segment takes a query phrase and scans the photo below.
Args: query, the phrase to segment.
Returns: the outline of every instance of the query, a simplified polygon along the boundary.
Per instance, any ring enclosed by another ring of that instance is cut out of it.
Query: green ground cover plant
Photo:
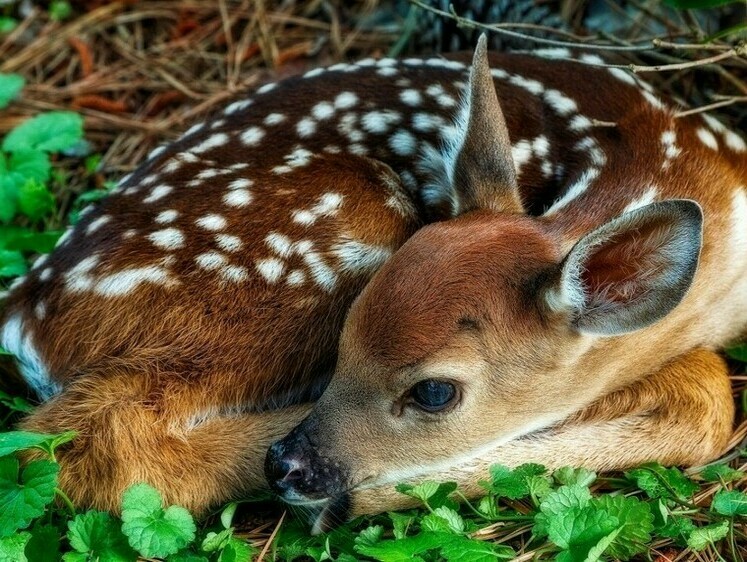
[[[247,524],[245,515],[267,508],[251,502],[231,503],[201,522],[180,506],[165,505],[158,491],[145,483],[136,483],[123,494],[121,515],[76,507],[58,486],[57,450],[76,438],[74,432],[46,435],[14,430],[16,422],[36,406],[24,398],[0,391],[0,562],[95,561],[127,562],[140,559],[176,562],[239,562],[259,559],[332,561],[377,560],[383,562],[427,561],[484,562],[499,560],[558,560],[562,562],[592,562],[598,560],[676,560],[743,561],[747,555],[747,473],[747,453],[740,444],[721,461],[691,472],[650,463],[623,474],[599,475],[582,468],[567,467],[551,472],[541,465],[528,464],[513,468],[495,465],[483,485],[485,496],[468,503],[454,483],[425,481],[416,486],[400,485],[398,491],[419,500],[421,508],[357,519],[325,535],[311,536],[302,516],[267,516],[265,533],[255,533],[256,517]],[[82,115],[68,111],[47,111],[20,123],[0,140],[0,280],[5,286],[26,272],[33,257],[50,251],[66,226],[75,222],[81,207],[106,195],[113,183],[91,181],[82,192],[73,194],[72,204],[60,205],[61,193],[68,194],[67,177],[73,167],[93,177],[101,158],[84,139]],[[18,74],[0,74],[0,111],[23,94],[24,79]],[[52,20],[70,18],[71,4],[54,1],[47,7]],[[739,373],[747,362],[747,345],[728,350]],[[0,34],[17,26],[15,19],[0,15]],[[747,394],[741,393],[742,415],[747,408]]]

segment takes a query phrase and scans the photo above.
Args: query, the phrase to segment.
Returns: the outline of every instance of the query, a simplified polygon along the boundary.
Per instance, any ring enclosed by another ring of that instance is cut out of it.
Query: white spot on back
[[[242,178],[231,181],[228,185],[228,189],[244,189],[252,186],[254,182],[252,180],[245,178]]]
[[[191,148],[191,152],[198,154],[201,154],[210,150],[224,145],[228,142],[229,138],[227,134],[223,133],[219,133],[212,135],[203,141],[199,144]]]
[[[312,135],[316,132],[317,123],[312,119],[307,117],[300,120],[297,125],[296,129],[299,136],[304,138],[308,137]]]
[[[87,226],[86,231],[86,235],[89,235],[95,232],[103,226],[108,223],[112,220],[110,216],[106,215],[102,215],[94,220]]]
[[[256,126],[252,126],[241,133],[240,138],[243,143],[248,146],[256,146],[263,138],[265,134],[264,130]]]
[[[142,267],[122,270],[102,277],[98,280],[95,286],[95,292],[108,297],[128,295],[142,284],[146,283],[159,284],[170,284],[171,281],[167,270],[163,267],[158,265],[153,265]]]
[[[417,90],[413,89],[405,89],[400,94],[400,98],[403,103],[412,107],[416,107],[422,104],[422,97],[421,93]]]
[[[545,101],[559,114],[563,116],[569,115],[577,111],[578,109],[576,102],[558,90],[551,89],[545,91],[544,96]]]
[[[274,232],[269,234],[265,237],[265,241],[269,248],[281,257],[286,258],[290,256],[293,252],[293,245],[291,241],[287,236]]]
[[[243,246],[242,240],[238,237],[234,235],[226,234],[222,233],[216,235],[215,238],[216,244],[223,250],[227,252],[235,252],[240,250]]]
[[[318,103],[312,108],[311,112],[313,117],[318,120],[325,120],[330,118],[334,115],[335,111],[335,107],[330,102],[324,101]]]
[[[162,184],[153,188],[150,193],[147,197],[143,199],[143,203],[152,203],[163,198],[170,194],[173,190],[172,186]]]
[[[388,132],[391,127],[392,126],[400,122],[402,117],[400,113],[390,110],[376,110],[364,114],[361,119],[361,126],[367,131],[371,133],[382,134]]]
[[[657,193],[657,188],[654,186],[650,186],[640,197],[634,200],[625,207],[623,211],[623,214],[640,208],[651,204],[656,201]]]
[[[286,119],[286,115],[279,113],[271,113],[266,116],[264,120],[264,125],[271,126],[276,125],[282,122]]]
[[[179,229],[173,228],[167,228],[151,233],[147,238],[156,246],[165,250],[175,250],[184,247],[184,235]]]
[[[227,260],[224,255],[214,251],[209,251],[196,256],[195,261],[198,266],[206,270],[211,271],[219,268],[226,264]]]
[[[235,189],[227,192],[223,197],[223,202],[227,205],[235,207],[242,207],[251,203],[253,199],[252,193],[244,189]]]
[[[226,219],[223,216],[215,214],[209,214],[199,218],[195,221],[197,225],[207,230],[215,231],[224,229],[226,227],[227,223]]]
[[[332,254],[336,256],[340,263],[341,269],[351,273],[372,272],[378,269],[392,254],[391,250],[383,246],[367,244],[348,237],[332,245],[331,250]]]
[[[179,216],[179,212],[173,209],[169,209],[161,212],[156,216],[155,221],[160,224],[167,224],[173,222]]]
[[[736,152],[743,152],[747,151],[747,144],[742,137],[733,131],[729,130],[726,130],[722,133],[727,146],[732,150]]]
[[[696,130],[696,134],[702,143],[710,149],[718,152],[718,142],[715,136],[708,130],[704,128],[699,128]]]
[[[348,109],[354,106],[358,103],[358,96],[352,92],[341,92],[336,98],[334,102],[335,108],[340,109]]]
[[[389,145],[393,152],[401,156],[411,156],[416,152],[417,146],[417,140],[410,132],[404,129],[400,129],[389,138]]]
[[[586,191],[587,191],[590,185],[599,175],[599,170],[596,168],[589,168],[582,173],[578,180],[571,185],[563,196],[556,200],[553,204],[543,215],[551,215],[563,208]]]
[[[265,258],[257,261],[255,265],[257,270],[268,283],[272,284],[277,282],[281,277],[285,267],[284,262],[276,258]]]

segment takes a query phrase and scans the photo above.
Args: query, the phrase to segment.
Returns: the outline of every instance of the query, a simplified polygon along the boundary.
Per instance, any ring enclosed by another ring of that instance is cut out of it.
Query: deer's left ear
[[[608,336],[623,334],[645,327],[664,317],[678,305],[687,293],[696,272],[702,241],[702,210],[698,204],[689,200],[669,200],[652,204],[624,214],[593,231],[577,242],[563,262],[545,297],[550,309],[568,314],[574,327],[581,333]]]
[[[454,138],[449,139],[443,152],[427,154],[423,161],[423,167],[433,180],[423,190],[423,200],[430,213],[437,218],[450,218],[469,211],[482,209],[506,212],[522,213],[523,209],[519,194],[511,144],[503,113],[495,89],[487,55],[487,39],[483,34],[478,41],[472,64],[468,89],[456,121]]]

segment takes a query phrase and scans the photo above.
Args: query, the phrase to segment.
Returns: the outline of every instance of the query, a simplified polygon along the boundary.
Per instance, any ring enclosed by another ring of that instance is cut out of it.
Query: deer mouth
[[[317,535],[328,532],[343,524],[348,520],[348,516],[350,509],[350,499],[348,494],[345,493],[334,498],[321,499],[304,502],[299,501],[295,502],[284,500],[289,504],[298,508],[304,512],[311,527],[311,535]]]

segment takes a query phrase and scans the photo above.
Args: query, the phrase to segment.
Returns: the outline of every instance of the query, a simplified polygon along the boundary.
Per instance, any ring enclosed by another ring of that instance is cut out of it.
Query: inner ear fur
[[[697,268],[702,242],[702,210],[698,204],[689,200],[671,200],[652,204],[625,214],[603,225],[581,239],[572,249],[563,262],[546,297],[551,308],[569,313],[574,327],[582,333],[601,335],[617,335],[637,330],[654,323],[668,314],[682,301],[692,283]]]

